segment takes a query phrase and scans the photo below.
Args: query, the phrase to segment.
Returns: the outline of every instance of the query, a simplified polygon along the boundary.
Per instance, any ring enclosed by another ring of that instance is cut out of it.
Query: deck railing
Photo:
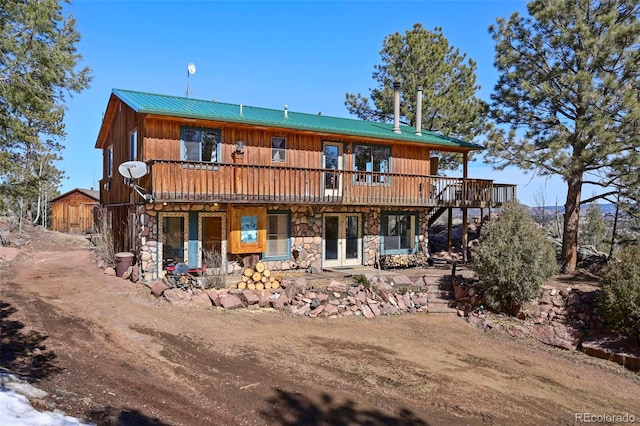
[[[494,184],[492,180],[456,178],[437,176],[290,167],[225,163],[210,163],[156,160],[149,163],[151,172],[139,182],[153,195],[155,201],[188,202],[211,202],[284,203],[357,205],[488,207],[515,199],[516,185]]]

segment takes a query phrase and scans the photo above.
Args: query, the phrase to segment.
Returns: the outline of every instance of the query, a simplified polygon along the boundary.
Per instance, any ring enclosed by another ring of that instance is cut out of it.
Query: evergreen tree
[[[608,173],[617,174],[616,169],[623,164],[639,164],[637,152],[640,130],[640,4],[635,0],[533,0],[528,5],[529,18],[515,13],[508,19],[500,18],[489,29],[496,43],[495,65],[500,75],[492,95],[491,115],[502,126],[488,144],[488,157],[501,169],[510,164],[546,175],[560,175],[567,184],[562,253],[565,273],[576,270],[580,204],[595,201],[582,199],[582,187],[587,183],[602,186],[603,191],[596,199],[610,195],[606,188],[613,182]]]
[[[479,245],[474,248],[473,254],[476,271],[485,288],[488,305],[494,309],[513,314],[525,303],[540,295],[542,285],[551,279],[558,270],[554,247],[543,228],[535,223],[527,210],[516,202],[509,202],[504,205],[497,219],[492,220],[483,226]]]
[[[587,209],[581,231],[581,236],[582,244],[586,245],[590,245],[600,251],[604,250],[604,242],[606,231],[606,227],[600,207],[596,204],[590,204]]]
[[[373,79],[378,83],[378,87],[370,91],[370,99],[358,94],[347,93],[345,104],[349,112],[364,120],[388,122],[394,122],[394,103],[393,82],[400,83],[401,98],[400,113],[402,124],[416,126],[416,95],[419,87],[423,88],[422,128],[465,140],[472,140],[485,131],[487,119],[487,105],[475,95],[480,88],[476,83],[476,63],[449,45],[440,28],[435,28],[433,32],[426,30],[418,23],[403,36],[398,32],[385,37],[380,55],[382,63],[374,66]],[[441,153],[439,165],[440,169],[455,169],[460,161],[460,157],[454,154]]]
[[[91,78],[89,69],[75,70],[82,59],[75,46],[81,40],[73,17],[63,17],[61,4],[55,0],[0,0],[0,187],[4,196],[2,201],[9,201],[10,207],[22,203],[42,206],[42,198],[52,185],[58,185],[64,173],[54,166],[63,147],[60,140],[65,136],[63,123],[66,97],[87,88]]]

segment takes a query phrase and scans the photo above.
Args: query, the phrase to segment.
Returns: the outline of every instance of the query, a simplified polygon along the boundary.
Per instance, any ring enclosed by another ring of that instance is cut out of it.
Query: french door
[[[356,266],[362,264],[362,231],[361,216],[358,214],[324,214],[323,266],[329,267]]]
[[[342,174],[341,172],[343,168],[343,146],[341,143],[331,142],[323,142],[322,168],[326,170],[323,177],[323,183],[322,183],[325,196],[338,197],[342,195]]]

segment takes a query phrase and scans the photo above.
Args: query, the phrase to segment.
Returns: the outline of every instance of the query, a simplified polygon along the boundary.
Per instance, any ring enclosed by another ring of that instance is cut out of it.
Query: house
[[[89,233],[95,231],[95,225],[94,214],[95,210],[100,205],[99,190],[76,188],[57,197],[51,200],[52,212],[51,226],[53,231],[78,234],[81,233]]]
[[[161,277],[169,264],[183,262],[194,268],[200,267],[207,252],[219,253],[229,273],[242,270],[243,257],[258,256],[272,271],[294,268],[322,269],[355,266],[375,266],[382,256],[394,256],[427,252],[428,227],[440,215],[455,208],[490,208],[515,197],[515,186],[467,177],[467,153],[482,146],[400,124],[397,111],[393,124],[299,113],[284,109],[278,110],[124,90],[113,89],[95,145],[104,154],[103,177],[100,182],[100,200],[111,216],[116,251],[132,251],[137,254],[144,280]],[[463,158],[463,177],[437,177],[438,152],[459,152]],[[119,174],[119,165],[144,163],[144,175],[138,178]],[[396,88],[396,105],[400,97]]]

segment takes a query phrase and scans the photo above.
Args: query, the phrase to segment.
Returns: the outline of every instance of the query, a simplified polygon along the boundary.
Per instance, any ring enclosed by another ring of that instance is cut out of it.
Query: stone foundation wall
[[[381,221],[382,207],[357,206],[345,207],[323,206],[301,206],[273,205],[268,210],[291,211],[291,244],[292,252],[287,259],[272,261],[264,261],[266,267],[274,271],[281,270],[306,269],[312,272],[322,270],[323,215],[327,213],[360,213],[363,225],[363,265],[372,267],[380,265]],[[141,276],[144,281],[155,280],[162,277],[162,271],[158,270],[158,240],[159,236],[158,219],[160,213],[195,212],[226,212],[221,207],[213,204],[186,204],[170,203],[166,205],[159,204],[138,206],[138,229],[136,245]],[[421,211],[419,215],[419,245],[418,252],[426,255],[428,251],[427,246],[427,212]],[[227,274],[240,273],[244,267],[240,256],[227,255]],[[409,209],[394,209],[394,211],[413,211]]]

